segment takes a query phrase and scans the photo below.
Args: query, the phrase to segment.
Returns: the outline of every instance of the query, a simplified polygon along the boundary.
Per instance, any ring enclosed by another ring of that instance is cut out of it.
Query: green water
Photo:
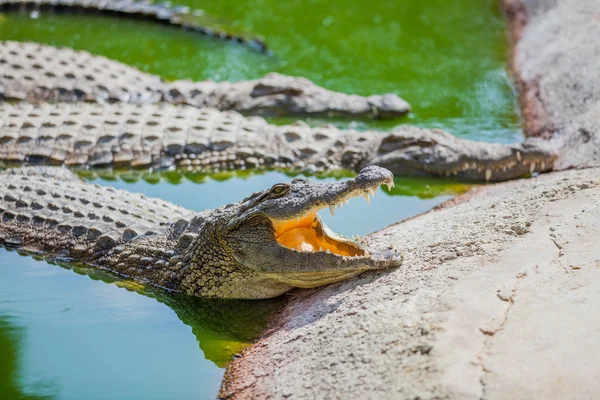
[[[459,136],[488,141],[513,142],[522,139],[513,93],[506,75],[507,43],[496,0],[382,0],[378,1],[306,0],[186,0],[179,3],[203,9],[225,26],[262,35],[274,54],[266,57],[246,47],[147,22],[92,16],[44,15],[37,19],[15,14],[0,14],[0,39],[26,40],[73,47],[108,56],[169,79],[192,79],[239,80],[259,77],[270,71],[305,76],[326,87],[350,93],[369,94],[393,91],[407,100],[413,107],[412,115],[396,121],[334,121],[338,126],[388,130],[401,123],[443,128]],[[258,335],[282,300],[271,302],[213,302],[168,294],[116,279],[109,275],[70,265],[58,266],[0,249],[0,399],[184,399],[215,398],[226,363]],[[96,171],[80,173],[87,180],[169,200],[196,211],[236,201],[250,193],[291,177],[281,172],[226,172],[211,176],[173,171],[160,173]],[[380,190],[369,207],[362,198],[354,199],[334,216],[322,212],[325,222],[342,235],[366,234],[427,210],[469,187],[452,181],[435,179],[398,178],[392,192]],[[345,173],[323,178],[326,182],[345,177]],[[319,125],[323,120],[307,120]]]
[[[237,80],[257,78],[271,71],[304,76],[330,89],[366,95],[387,92],[397,93],[413,106],[413,115],[400,121],[351,124],[359,128],[389,128],[402,122],[443,128],[457,135],[480,140],[514,142],[521,138],[514,97],[506,75],[507,42],[497,0],[387,0],[365,1],[319,0],[183,0],[179,3],[203,9],[210,14],[230,20],[233,27],[261,34],[273,52],[273,56],[267,57],[245,46],[223,42],[155,23],[96,16],[43,15],[35,20],[23,15],[6,15],[0,21],[0,38],[39,42],[73,47],[108,56],[169,79],[194,79]]]
[[[276,309],[281,300],[253,302],[211,301],[184,296],[179,296],[145,288],[131,282],[120,281],[107,274],[84,268],[75,268],[75,272],[0,249],[0,399],[49,397],[59,399],[163,399],[212,398],[218,390],[224,365],[256,337],[265,326],[270,313]]]

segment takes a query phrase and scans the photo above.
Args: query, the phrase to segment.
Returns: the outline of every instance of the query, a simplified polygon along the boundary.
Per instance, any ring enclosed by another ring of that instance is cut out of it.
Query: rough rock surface
[[[555,168],[586,167],[600,165],[600,61],[600,2],[596,0],[557,0],[551,1],[529,0],[503,0],[509,18],[513,40],[518,42],[513,50],[512,67],[519,92],[526,133],[552,140],[554,147],[562,153]]]
[[[367,97],[331,91],[319,86],[304,78],[288,76],[272,72],[261,79],[233,82],[219,82],[209,81],[195,82],[184,80],[166,82],[157,76],[145,73],[116,61],[82,51],[39,44],[8,41],[0,41],[0,97],[31,102],[56,101],[73,102],[77,101],[100,102],[125,102],[139,104],[155,103],[161,101],[178,104],[187,104],[197,107],[212,107],[222,110],[234,110],[245,114],[262,115],[345,116],[379,118],[391,118],[406,115],[410,110],[410,105],[395,94],[372,95]]]
[[[600,217],[600,169],[553,173],[529,180],[515,181],[486,188],[455,206],[435,210],[373,234],[369,240],[380,247],[397,246],[403,249],[406,259],[401,267],[387,273],[371,274],[308,293],[301,293],[294,299],[271,332],[229,367],[219,396],[226,398],[280,399],[285,398],[469,399],[594,398],[600,389],[600,374],[595,366],[600,358],[600,347],[596,339],[600,324],[597,311],[600,306],[600,251],[596,243],[600,233],[597,222]]]

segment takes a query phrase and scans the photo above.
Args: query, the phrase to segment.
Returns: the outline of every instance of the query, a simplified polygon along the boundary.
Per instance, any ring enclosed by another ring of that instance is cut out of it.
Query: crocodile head
[[[523,143],[510,145],[464,140],[443,131],[435,129],[428,130],[409,126],[403,126],[383,138],[375,154],[363,161],[363,165],[375,164],[390,169],[395,175],[417,175],[454,176],[462,180],[488,182],[502,181],[525,177],[535,173],[548,172],[552,169],[557,158],[556,150],[542,142],[530,139]]]
[[[367,197],[382,184],[393,185],[393,175],[387,170],[373,165],[362,170],[354,179],[331,183],[316,182],[303,178],[297,178],[288,183],[277,184],[270,188],[253,194],[230,208],[235,214],[224,212],[229,221],[219,236],[239,266],[254,278],[252,283],[244,282],[245,287],[252,287],[252,293],[243,293],[244,288],[235,288],[238,292],[230,297],[272,297],[288,290],[292,287],[310,288],[339,281],[356,275],[364,271],[388,268],[399,265],[403,259],[400,254],[392,250],[381,251],[368,248],[364,241],[345,239],[331,231],[323,222],[317,213],[320,209],[340,207],[350,198],[358,196]]]

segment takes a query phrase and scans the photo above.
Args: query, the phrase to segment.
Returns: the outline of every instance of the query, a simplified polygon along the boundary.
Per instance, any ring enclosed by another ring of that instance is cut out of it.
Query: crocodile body
[[[536,172],[546,172],[552,168],[555,155],[533,139],[522,144],[506,145],[463,140],[440,130],[431,130],[402,125],[389,134],[373,131],[341,130],[331,125],[314,128],[299,122],[292,125],[275,126],[258,117],[247,118],[235,112],[222,112],[215,109],[168,105],[56,104],[33,105],[0,103],[0,164],[62,164],[73,167],[148,168],[180,168],[206,171],[254,168],[285,168],[315,172],[343,169],[357,171],[368,165],[380,165],[399,175],[456,176],[460,179],[475,181],[498,181],[521,177]]]
[[[201,82],[183,81],[165,82],[158,76],[146,73],[107,58],[93,55],[87,52],[32,43],[1,41],[0,46],[0,64],[2,71],[0,78],[0,97],[32,102],[51,101],[73,102],[78,101],[95,102],[147,104],[161,102],[190,105],[196,107],[212,107],[222,110],[233,110],[246,114],[271,116],[288,115],[317,116],[343,116],[384,118],[397,117],[407,114],[411,108],[406,102],[394,94],[375,95],[366,97],[335,92],[323,88],[306,79],[271,73],[260,79],[236,82],[221,82],[205,81]]]
[[[95,13],[121,17],[143,19],[181,28],[190,31],[230,41],[246,44],[261,52],[268,52],[267,46],[263,40],[226,31],[214,26],[203,23],[206,18],[202,10],[192,10],[186,6],[173,5],[169,2],[156,3],[147,1],[125,0],[0,0],[0,12],[9,12],[13,11],[26,13],[32,15],[38,15],[47,11],[58,12],[66,12]]]
[[[28,167],[8,170],[0,174],[0,244],[58,259],[74,260],[109,270],[124,276],[169,289],[203,297],[240,298],[253,299],[275,297],[294,287],[313,287],[349,278],[367,270],[388,268],[401,264],[401,255],[391,250],[383,252],[369,249],[361,242],[344,239],[331,232],[320,220],[317,211],[322,208],[340,206],[350,197],[367,195],[381,184],[394,185],[391,172],[378,167],[365,168],[355,179],[342,182],[320,183],[301,178],[253,194],[237,203],[198,213],[183,209],[168,202],[106,187],[84,183],[66,169],[54,167]]]

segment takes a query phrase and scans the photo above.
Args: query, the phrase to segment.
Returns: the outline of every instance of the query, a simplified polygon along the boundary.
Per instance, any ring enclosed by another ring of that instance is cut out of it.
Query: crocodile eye
[[[284,194],[288,191],[289,187],[288,185],[282,184],[276,184],[278,185],[274,185],[271,189],[271,193],[279,196]]]

